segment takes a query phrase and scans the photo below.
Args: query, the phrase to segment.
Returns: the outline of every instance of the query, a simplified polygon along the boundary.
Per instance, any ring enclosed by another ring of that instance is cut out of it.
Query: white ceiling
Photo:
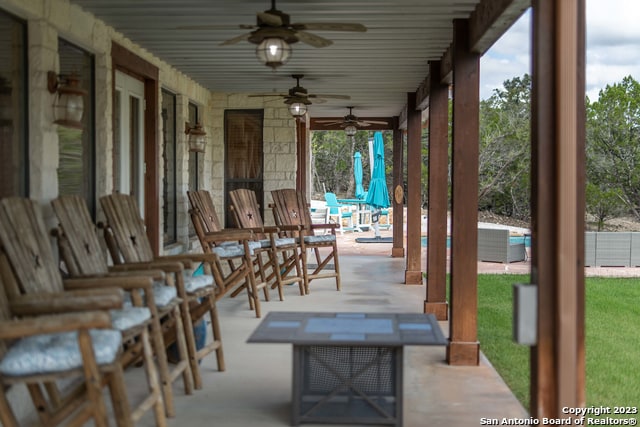
[[[240,24],[256,24],[256,14],[272,7],[269,0],[70,0],[92,13],[133,41],[211,90],[235,93],[285,92],[296,84],[291,74],[304,74],[301,84],[311,93],[350,95],[352,100],[329,100],[323,104],[316,103],[309,108],[311,117],[343,116],[348,113],[346,106],[354,106],[354,115],[370,117],[398,116],[406,103],[407,92],[415,92],[428,73],[428,61],[440,59],[452,42],[452,19],[469,17],[481,0],[279,0],[276,8],[288,14],[292,23],[337,22],[360,23],[368,27],[366,32],[309,31],[334,42],[330,47],[314,48],[299,42],[292,45],[293,53],[290,62],[274,71],[257,62],[254,45],[246,41],[220,47],[221,42],[251,30],[238,28]],[[517,20],[517,15],[508,23],[500,22],[500,33]],[[508,0],[483,0],[490,3],[512,3]],[[193,26],[209,26],[205,29],[187,28]]]

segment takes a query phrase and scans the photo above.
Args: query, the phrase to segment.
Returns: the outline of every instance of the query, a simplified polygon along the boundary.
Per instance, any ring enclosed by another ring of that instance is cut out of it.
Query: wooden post
[[[442,83],[440,77],[440,61],[430,62],[429,128],[429,160],[428,177],[429,181],[428,192],[428,238],[426,267],[427,275],[427,281],[426,298],[424,302],[424,312],[434,314],[438,320],[448,320],[448,304],[446,300],[447,224],[448,188],[448,85]]]
[[[407,185],[408,189],[407,202],[407,258],[405,276],[405,284],[422,284],[421,257],[421,171],[422,164],[421,159],[421,111],[416,109],[416,93],[408,93],[407,100]]]
[[[453,365],[477,365],[479,361],[479,352],[480,346],[477,340],[477,233],[479,128],[479,54],[471,52],[469,48],[469,28],[467,20],[455,19],[452,49],[454,94],[453,99],[453,151],[451,257],[451,286],[450,297],[451,311],[449,345],[447,349],[447,362]]]
[[[404,257],[405,253],[404,248],[404,205],[403,200],[404,196],[403,177],[404,166],[403,157],[404,145],[403,143],[402,132],[398,127],[398,117],[394,117],[393,134],[393,189],[392,193],[393,219],[393,244],[391,257]]]
[[[296,156],[297,160],[296,179],[296,190],[304,192],[308,195],[307,182],[307,158],[309,148],[307,140],[307,133],[306,122],[296,117]]]
[[[567,417],[562,412],[563,407],[585,407],[584,288],[584,208],[585,108],[584,27],[585,11],[584,0],[570,0],[559,2],[551,0],[538,0],[533,3],[532,155],[532,284],[538,286],[537,345],[531,348],[531,396],[530,413],[537,418],[554,418]]]

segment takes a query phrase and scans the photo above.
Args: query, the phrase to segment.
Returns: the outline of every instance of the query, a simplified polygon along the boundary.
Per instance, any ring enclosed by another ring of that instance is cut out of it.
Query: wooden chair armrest
[[[6,321],[0,322],[0,339],[15,339],[33,335],[74,331],[83,328],[107,328],[111,327],[111,318],[108,312],[102,311],[84,311],[86,312],[59,314],[61,315],[41,316],[32,318]]]
[[[178,260],[169,261],[161,260],[163,261],[139,262],[119,264],[117,266],[118,271],[135,271],[156,270],[160,270],[166,273],[174,273],[183,271],[185,267],[183,263]]]
[[[192,262],[186,254],[178,254],[174,255],[159,256],[154,258],[154,263],[165,263],[178,262],[182,264],[184,269],[192,269],[193,267]]]
[[[123,304],[123,290],[116,288],[102,288],[98,289],[89,289],[75,290],[56,293],[49,293],[22,295],[11,299],[10,303],[10,308],[13,314],[19,316],[25,316],[49,314],[56,314],[97,310],[105,310],[121,308]]]
[[[339,228],[339,224],[331,223],[333,224],[311,224],[309,228],[312,229],[335,229]]]
[[[251,240],[255,239],[252,231],[252,229],[227,229],[218,231],[214,232],[208,232],[203,236],[205,241],[209,242],[224,241]]]
[[[89,276],[64,279],[63,283],[66,289],[90,289],[114,287],[126,290],[139,289],[151,290],[153,283],[153,277],[150,275],[142,275],[140,271],[136,271],[131,274],[120,274],[96,276]],[[148,270],[152,272],[155,270]]]
[[[121,269],[119,265],[109,266],[109,276],[125,276],[138,275],[151,277],[155,281],[163,281],[167,278],[165,272],[159,269],[154,270],[150,269],[146,270],[132,270],[128,268],[126,269]],[[125,264],[124,267],[130,267]]]

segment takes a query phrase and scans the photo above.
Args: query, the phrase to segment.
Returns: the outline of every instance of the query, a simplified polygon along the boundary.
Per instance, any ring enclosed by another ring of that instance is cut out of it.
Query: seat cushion
[[[24,338],[15,343],[8,351],[0,363],[0,373],[9,376],[16,376],[42,374],[61,372],[81,367],[83,363],[77,339],[78,332],[67,332],[55,334],[46,334]],[[91,330],[90,334],[96,359],[98,364],[108,364],[114,362],[122,343],[122,336],[120,331],[107,329]]]
[[[280,247],[297,244],[296,243],[296,239],[292,238],[276,238],[275,241],[276,247]],[[269,248],[271,245],[271,240],[269,239],[263,239],[258,241],[261,245],[261,248]]]
[[[185,289],[187,293],[196,292],[196,291],[205,287],[213,285],[214,279],[212,275],[204,274],[192,276],[190,272],[185,271],[184,278]]]
[[[166,286],[164,281],[154,281],[153,286],[153,292],[155,304],[159,308],[165,307],[171,303],[177,296],[177,291],[175,287],[171,286]],[[130,293],[127,292],[125,295],[125,307],[129,307],[132,306],[131,298]],[[143,295],[144,298],[144,292]]]
[[[336,236],[332,234],[326,234],[328,235],[323,235],[305,236],[304,239],[305,243],[313,244],[314,243],[330,243],[336,241]]]
[[[145,323],[152,317],[149,309],[145,307],[136,307],[130,306],[115,310],[110,310],[112,323],[112,327],[120,331],[125,331],[131,328]]]
[[[235,258],[239,257],[244,256],[244,246],[240,244],[235,245],[229,245],[217,246],[212,248],[212,252],[218,255],[219,258],[224,259]],[[254,254],[253,251],[262,247],[259,241],[249,241],[248,244],[250,252],[250,256]]]

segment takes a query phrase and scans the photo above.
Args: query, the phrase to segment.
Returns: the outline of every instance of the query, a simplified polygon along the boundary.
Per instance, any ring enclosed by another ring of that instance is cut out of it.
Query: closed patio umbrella
[[[375,232],[375,237],[380,238],[378,221],[380,214],[380,210],[390,206],[388,191],[386,181],[384,154],[384,144],[381,131],[374,134],[373,152],[374,156],[374,163],[372,175],[366,199],[366,203],[375,209],[372,215],[372,220]]]
[[[361,152],[355,152],[354,157],[354,168],[355,190],[355,196],[358,200],[364,198],[365,194],[363,183],[363,170],[361,156]]]

